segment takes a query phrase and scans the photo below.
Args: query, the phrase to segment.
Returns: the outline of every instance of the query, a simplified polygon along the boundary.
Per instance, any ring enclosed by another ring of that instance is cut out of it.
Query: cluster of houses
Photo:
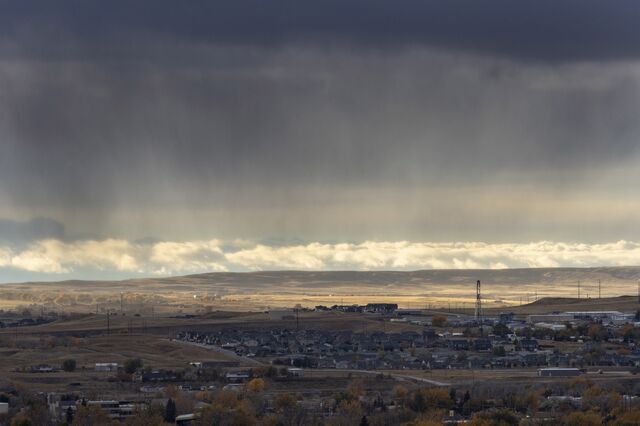
[[[640,326],[640,322],[636,324],[637,319],[635,314],[624,313],[617,311],[579,311],[575,312],[558,312],[543,314],[535,314],[527,316],[527,322],[539,328],[547,328],[553,330],[562,330],[567,324],[576,323],[585,321],[590,322],[597,322],[603,325],[612,327],[632,323],[637,326]]]
[[[81,405],[90,406],[98,406],[113,420],[123,421],[145,408],[151,404],[166,404],[167,398],[161,398],[150,400],[141,399],[139,400],[89,400],[70,394],[60,394],[50,393],[46,395],[48,408],[53,418],[63,421],[67,421],[73,418],[78,409]]]
[[[366,305],[335,305],[328,307],[323,305],[319,305],[315,307],[314,311],[338,311],[343,312],[366,313],[375,313],[390,314],[395,313],[398,309],[398,305],[390,303],[370,303]]]
[[[28,318],[12,319],[6,319],[0,320],[0,328],[11,328],[20,327],[35,326],[39,325],[46,324],[55,320],[54,316],[50,318],[40,317],[35,318],[27,317]]]
[[[435,328],[431,326],[432,317],[421,317],[412,312],[393,320],[426,325],[418,331],[406,331],[397,333],[340,331],[275,329],[259,330],[188,331],[179,333],[176,339],[222,348],[243,357],[258,358],[276,365],[310,368],[363,369],[367,370],[384,369],[497,368],[545,367],[560,368],[573,368],[591,366],[613,366],[636,367],[640,365],[640,350],[632,339],[627,341],[616,337],[615,330],[626,324],[634,324],[634,315],[617,312],[573,312],[531,316],[526,319],[517,319],[510,312],[493,318],[484,318],[480,323],[469,317],[453,316],[447,318],[447,328]],[[572,324],[578,327],[587,324],[598,324],[617,346],[611,347],[586,336],[571,336],[583,344],[573,351],[563,351],[561,346],[555,344],[557,330],[548,324],[561,325],[565,329]],[[371,309],[387,309],[381,305]]]

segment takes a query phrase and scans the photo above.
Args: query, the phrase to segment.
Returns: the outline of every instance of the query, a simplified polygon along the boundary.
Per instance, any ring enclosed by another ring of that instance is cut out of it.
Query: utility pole
[[[476,293],[475,314],[475,318],[476,320],[480,320],[482,315],[481,296],[481,284],[480,280],[477,280],[476,287]]]
[[[601,281],[602,280],[598,279],[598,297],[600,300],[601,296]]]
[[[581,297],[580,290],[581,292],[581,282],[579,279],[578,284],[578,299],[582,298]]]
[[[107,325],[107,334],[110,335],[110,313],[108,308],[106,313]]]

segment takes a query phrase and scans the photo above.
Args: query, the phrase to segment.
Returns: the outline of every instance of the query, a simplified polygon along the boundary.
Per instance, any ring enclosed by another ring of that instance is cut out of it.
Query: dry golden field
[[[625,295],[636,295],[640,271],[640,267],[614,267],[610,268],[568,268],[481,270],[434,270],[409,272],[373,271],[312,272],[288,271],[244,273],[211,273],[180,277],[137,279],[118,281],[75,281],[5,284],[0,285],[0,309],[29,307],[64,312],[100,313],[123,310],[131,314],[136,313],[146,316],[171,313],[193,313],[219,310],[226,311],[258,311],[300,305],[307,307],[338,304],[395,303],[404,308],[472,309],[475,298],[475,285],[477,278],[482,281],[483,302],[486,308],[503,309],[527,304],[543,298],[577,298],[579,283],[582,303],[591,304],[598,296],[598,281],[601,296],[607,298]],[[611,307],[616,306],[612,298]]]

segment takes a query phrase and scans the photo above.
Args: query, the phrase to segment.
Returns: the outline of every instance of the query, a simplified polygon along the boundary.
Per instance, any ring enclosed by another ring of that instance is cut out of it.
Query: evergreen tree
[[[74,415],[74,413],[71,407],[72,406],[69,406],[66,411],[66,422],[68,425],[72,424]]]
[[[464,394],[462,399],[460,402],[459,407],[461,408],[471,399],[469,391],[467,390]]]
[[[175,421],[176,413],[176,405],[174,401],[170,398],[167,402],[165,409],[165,421],[172,423]]]

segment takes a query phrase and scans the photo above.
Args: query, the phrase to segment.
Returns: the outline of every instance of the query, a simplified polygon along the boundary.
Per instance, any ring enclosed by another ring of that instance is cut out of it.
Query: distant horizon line
[[[271,274],[287,274],[291,273],[304,274],[352,273],[373,274],[408,274],[426,272],[456,272],[463,273],[476,272],[497,274],[510,271],[537,271],[546,270],[553,271],[568,270],[585,271],[590,270],[637,269],[640,274],[640,265],[633,265],[566,266],[550,267],[477,268],[427,268],[407,270],[379,269],[328,269],[320,270],[298,269],[270,269],[247,271],[216,271],[156,276],[152,274],[147,274],[125,278],[80,278],[50,279],[15,281],[0,281],[0,285],[16,285],[42,283],[87,282],[98,282],[102,283],[131,281],[138,280],[161,280],[186,277],[194,277],[206,275],[248,275]],[[635,279],[621,279],[618,281],[639,282],[640,278]]]

